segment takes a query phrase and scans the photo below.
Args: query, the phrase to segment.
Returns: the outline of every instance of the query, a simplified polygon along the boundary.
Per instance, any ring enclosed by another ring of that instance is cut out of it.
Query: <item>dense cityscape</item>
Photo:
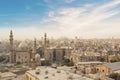
[[[57,79],[60,80],[114,80],[114,78],[116,78],[115,80],[119,80],[120,78],[119,74],[120,72],[120,61],[120,39],[116,39],[112,38],[108,39],[80,39],[79,37],[75,37],[74,39],[65,38],[55,39],[49,39],[47,34],[46,32],[40,40],[36,39],[38,38],[33,38],[33,40],[29,40],[21,41],[13,40],[15,39],[12,31],[11,29],[9,36],[9,40],[7,41],[1,41],[0,44],[0,76],[2,80],[46,80],[44,79],[53,80]]]
[[[120,80],[120,0],[0,0],[0,80]]]

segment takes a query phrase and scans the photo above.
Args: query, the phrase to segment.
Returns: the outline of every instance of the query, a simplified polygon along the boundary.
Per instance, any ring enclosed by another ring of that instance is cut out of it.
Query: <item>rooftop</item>
[[[120,70],[120,62],[116,62],[112,63],[107,63],[103,65],[107,67],[109,68],[113,71],[115,71]]]
[[[11,72],[3,72],[5,73],[0,73],[1,78],[4,79],[5,78],[16,77],[16,74],[15,74]]]
[[[39,74],[34,73],[36,72],[36,70],[32,70],[25,72],[32,75],[39,80],[47,80],[45,79],[50,80],[67,80],[68,78],[68,80],[72,78],[72,80],[84,80],[82,79],[87,80],[92,80],[92,79],[85,77],[80,76],[82,75],[73,74],[75,73],[70,73],[66,71],[56,69],[49,67],[40,67],[36,69],[40,72]],[[46,72],[47,70],[47,74]],[[41,71],[39,71],[39,70],[40,70]]]
[[[91,61],[89,62],[78,62],[77,65],[82,64],[102,64],[102,62],[96,61]]]

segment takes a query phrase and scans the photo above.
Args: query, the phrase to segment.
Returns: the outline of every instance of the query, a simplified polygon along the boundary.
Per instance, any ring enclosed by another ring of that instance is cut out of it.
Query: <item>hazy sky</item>
[[[12,29],[14,33],[15,39],[33,39],[34,37],[39,38],[41,38],[45,32],[47,32],[49,36],[58,37],[65,36],[70,37],[79,36],[83,38],[108,38],[113,36],[117,38],[117,37],[120,38],[120,0],[0,0],[0,39],[8,39],[10,30]]]

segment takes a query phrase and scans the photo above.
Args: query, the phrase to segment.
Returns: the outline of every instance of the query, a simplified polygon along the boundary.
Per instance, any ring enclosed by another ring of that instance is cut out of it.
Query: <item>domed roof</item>
[[[27,41],[23,41],[19,44],[18,49],[19,50],[24,50],[28,49],[28,42]]]

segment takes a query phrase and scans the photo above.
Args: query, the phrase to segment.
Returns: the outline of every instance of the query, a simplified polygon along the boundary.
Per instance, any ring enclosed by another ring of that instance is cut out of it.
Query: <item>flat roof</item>
[[[102,62],[96,61],[91,61],[89,62],[78,62],[77,65],[82,64],[102,64]]]
[[[116,62],[112,63],[107,63],[102,65],[105,66],[109,68],[114,71],[120,70],[120,62]]]
[[[0,73],[0,75],[2,78],[15,77],[16,77],[16,74],[15,74],[11,72],[3,72],[5,73]]]
[[[84,80],[92,80],[94,79],[86,78],[88,77],[83,77],[80,75],[68,72],[61,70],[56,69],[49,67],[41,67],[37,68],[40,69],[40,74],[36,74],[36,72],[35,74],[36,70],[32,70],[25,72],[33,76],[39,80],[46,80],[46,76],[47,78],[47,80],[66,80],[71,77],[72,77],[72,80],[83,80],[83,79],[84,78]],[[45,74],[45,71],[48,71],[48,74]],[[59,73],[59,71],[60,71],[60,72]]]

